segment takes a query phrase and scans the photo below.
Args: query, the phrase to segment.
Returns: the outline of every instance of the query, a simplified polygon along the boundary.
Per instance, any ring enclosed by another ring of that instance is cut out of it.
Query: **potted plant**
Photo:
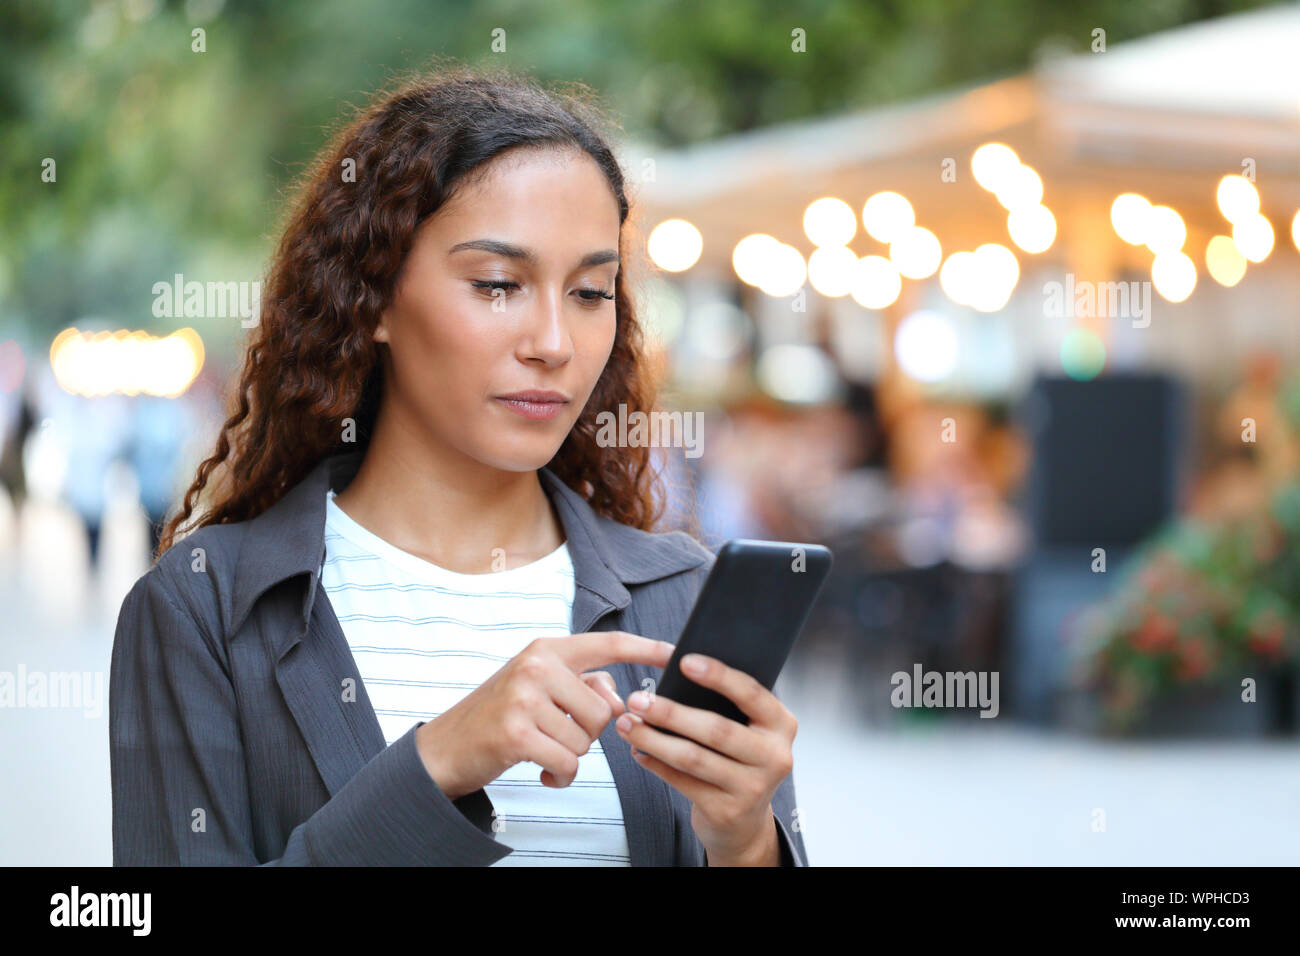
[[[1093,724],[1107,733],[1170,734],[1255,734],[1293,728],[1295,667],[1300,646],[1300,483],[1287,482],[1273,492],[1263,510],[1228,522],[1186,517],[1166,527],[1135,553],[1122,570],[1120,587],[1083,619],[1076,677],[1097,697]]]

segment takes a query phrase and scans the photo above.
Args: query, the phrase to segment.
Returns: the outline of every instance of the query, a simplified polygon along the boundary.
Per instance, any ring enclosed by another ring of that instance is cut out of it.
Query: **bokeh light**
[[[1238,250],[1244,258],[1255,263],[1262,263],[1272,251],[1274,244],[1274,231],[1268,220],[1263,215],[1255,214],[1241,218],[1233,224],[1232,238]]]
[[[968,305],[973,292],[973,282],[971,273],[974,263],[973,253],[967,251],[960,251],[950,255],[940,269],[940,285],[946,295],[957,304]]]
[[[1147,234],[1147,225],[1152,209],[1152,204],[1144,197],[1135,193],[1125,193],[1116,197],[1111,206],[1111,221],[1117,235],[1124,241],[1133,245],[1140,245],[1146,242]]]
[[[919,226],[914,226],[901,234],[890,246],[890,259],[904,277],[916,280],[927,278],[937,271],[942,260],[942,250],[939,241],[932,231]]]
[[[26,361],[22,349],[17,342],[12,339],[0,342],[0,393],[10,394],[17,391],[24,379]]]
[[[793,246],[779,242],[771,251],[770,257],[766,263],[765,273],[758,282],[758,287],[769,296],[781,298],[793,295],[803,286],[807,278],[807,265],[801,253]]]
[[[1239,175],[1227,175],[1220,180],[1216,192],[1217,205],[1223,215],[1228,221],[1235,223],[1240,220],[1258,214],[1260,210],[1260,198],[1255,185],[1244,177]]]
[[[868,233],[879,242],[889,244],[915,225],[915,216],[913,208],[908,200],[900,194],[892,191],[883,191],[873,195],[865,203],[862,212],[862,221]]]
[[[1247,260],[1242,256],[1231,238],[1224,235],[1216,235],[1209,241],[1206,251],[1206,264],[1207,270],[1215,281],[1226,287],[1235,286],[1245,274],[1247,267]]]
[[[822,350],[811,345],[785,343],[771,346],[760,355],[756,365],[756,378],[760,387],[770,395],[782,401],[800,404],[819,404],[833,397],[838,384],[838,375],[832,359]]]
[[[901,369],[911,378],[927,383],[940,381],[949,377],[956,370],[958,359],[958,334],[950,318],[934,311],[922,310],[910,314],[900,322],[894,341],[895,356]]]
[[[803,227],[806,235],[813,244],[819,246],[844,246],[856,235],[857,220],[854,210],[846,201],[833,197],[823,197],[810,204],[805,211],[803,218]]]
[[[1187,232],[1185,223],[1177,211],[1167,205],[1152,206],[1146,218],[1144,242],[1149,250],[1158,256],[1164,253],[1172,253],[1181,250],[1186,240]]]
[[[890,260],[880,256],[870,255],[862,258],[858,261],[851,290],[853,299],[867,309],[883,309],[893,304],[897,299],[901,291],[901,277],[896,267]]]
[[[967,304],[981,312],[994,312],[1003,308],[1009,300],[1019,280],[1019,264],[1014,254],[1006,247],[996,243],[987,243],[980,246],[974,251],[969,276],[972,286]]]
[[[189,327],[160,338],[141,331],[83,332],[71,327],[59,333],[52,342],[50,350],[51,367],[58,385],[69,393],[92,397],[114,394],[136,395],[141,394],[169,397],[179,396],[187,389],[203,366],[204,348],[198,333]]]
[[[700,257],[703,246],[703,239],[699,230],[691,223],[682,219],[669,219],[658,224],[652,231],[647,242],[648,255],[660,269],[670,272],[682,272],[694,265]]]
[[[1185,301],[1195,289],[1197,278],[1195,263],[1186,254],[1180,251],[1161,253],[1155,257],[1152,266],[1152,282],[1157,292],[1164,298],[1173,303]]]
[[[1043,197],[1043,183],[1037,172],[1027,165],[1021,165],[1006,173],[1004,180],[995,191],[996,197],[1001,205],[1008,210],[1040,204]]]
[[[1012,148],[1002,143],[987,143],[975,150],[971,160],[972,173],[977,183],[986,190],[996,193],[999,189],[1021,164],[1018,156]]]
[[[1009,213],[1007,224],[1008,233],[1015,244],[1024,251],[1033,254],[1041,253],[1050,248],[1056,238],[1057,226],[1055,218],[1049,209],[1039,203],[1015,208]]]
[[[842,297],[849,293],[853,285],[858,258],[852,250],[845,246],[823,246],[814,250],[808,261],[808,281],[818,293],[829,297]]]
[[[770,262],[777,253],[781,244],[773,236],[763,233],[749,235],[740,240],[733,249],[732,264],[737,276],[744,282],[752,286],[758,286],[764,277]]]
[[[1067,332],[1062,341],[1059,354],[1062,368],[1066,375],[1076,380],[1087,381],[1096,378],[1104,368],[1106,359],[1105,345],[1097,334],[1085,328],[1075,328]]]

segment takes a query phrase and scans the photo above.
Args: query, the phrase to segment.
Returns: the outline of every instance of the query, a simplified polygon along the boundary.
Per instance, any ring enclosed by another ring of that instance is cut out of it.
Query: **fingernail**
[[[688,654],[681,660],[681,667],[686,673],[699,675],[703,673],[706,668],[705,663],[702,657],[696,654]]]
[[[633,727],[634,723],[633,719],[628,715],[624,713],[615,724],[620,731],[625,733],[630,731]]]
[[[633,710],[638,711],[643,711],[647,709],[650,703],[650,698],[644,691],[638,691],[630,695],[627,702],[629,707]]]

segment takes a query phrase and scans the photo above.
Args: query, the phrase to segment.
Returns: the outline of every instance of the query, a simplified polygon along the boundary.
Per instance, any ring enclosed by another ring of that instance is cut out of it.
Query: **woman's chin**
[[[542,443],[534,441],[525,443],[512,443],[511,447],[494,449],[490,452],[476,457],[485,464],[503,471],[520,472],[535,471],[547,465],[554,457],[560,446],[553,442]]]

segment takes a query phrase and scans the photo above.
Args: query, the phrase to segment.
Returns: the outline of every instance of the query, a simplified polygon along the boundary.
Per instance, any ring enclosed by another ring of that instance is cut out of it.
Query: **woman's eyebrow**
[[[519,260],[531,266],[536,266],[539,256],[533,251],[504,241],[488,239],[477,239],[458,243],[449,250],[448,255],[467,250],[485,251],[508,258]],[[578,265],[579,268],[595,266],[610,262],[621,262],[617,251],[608,249],[589,253],[582,258]]]

